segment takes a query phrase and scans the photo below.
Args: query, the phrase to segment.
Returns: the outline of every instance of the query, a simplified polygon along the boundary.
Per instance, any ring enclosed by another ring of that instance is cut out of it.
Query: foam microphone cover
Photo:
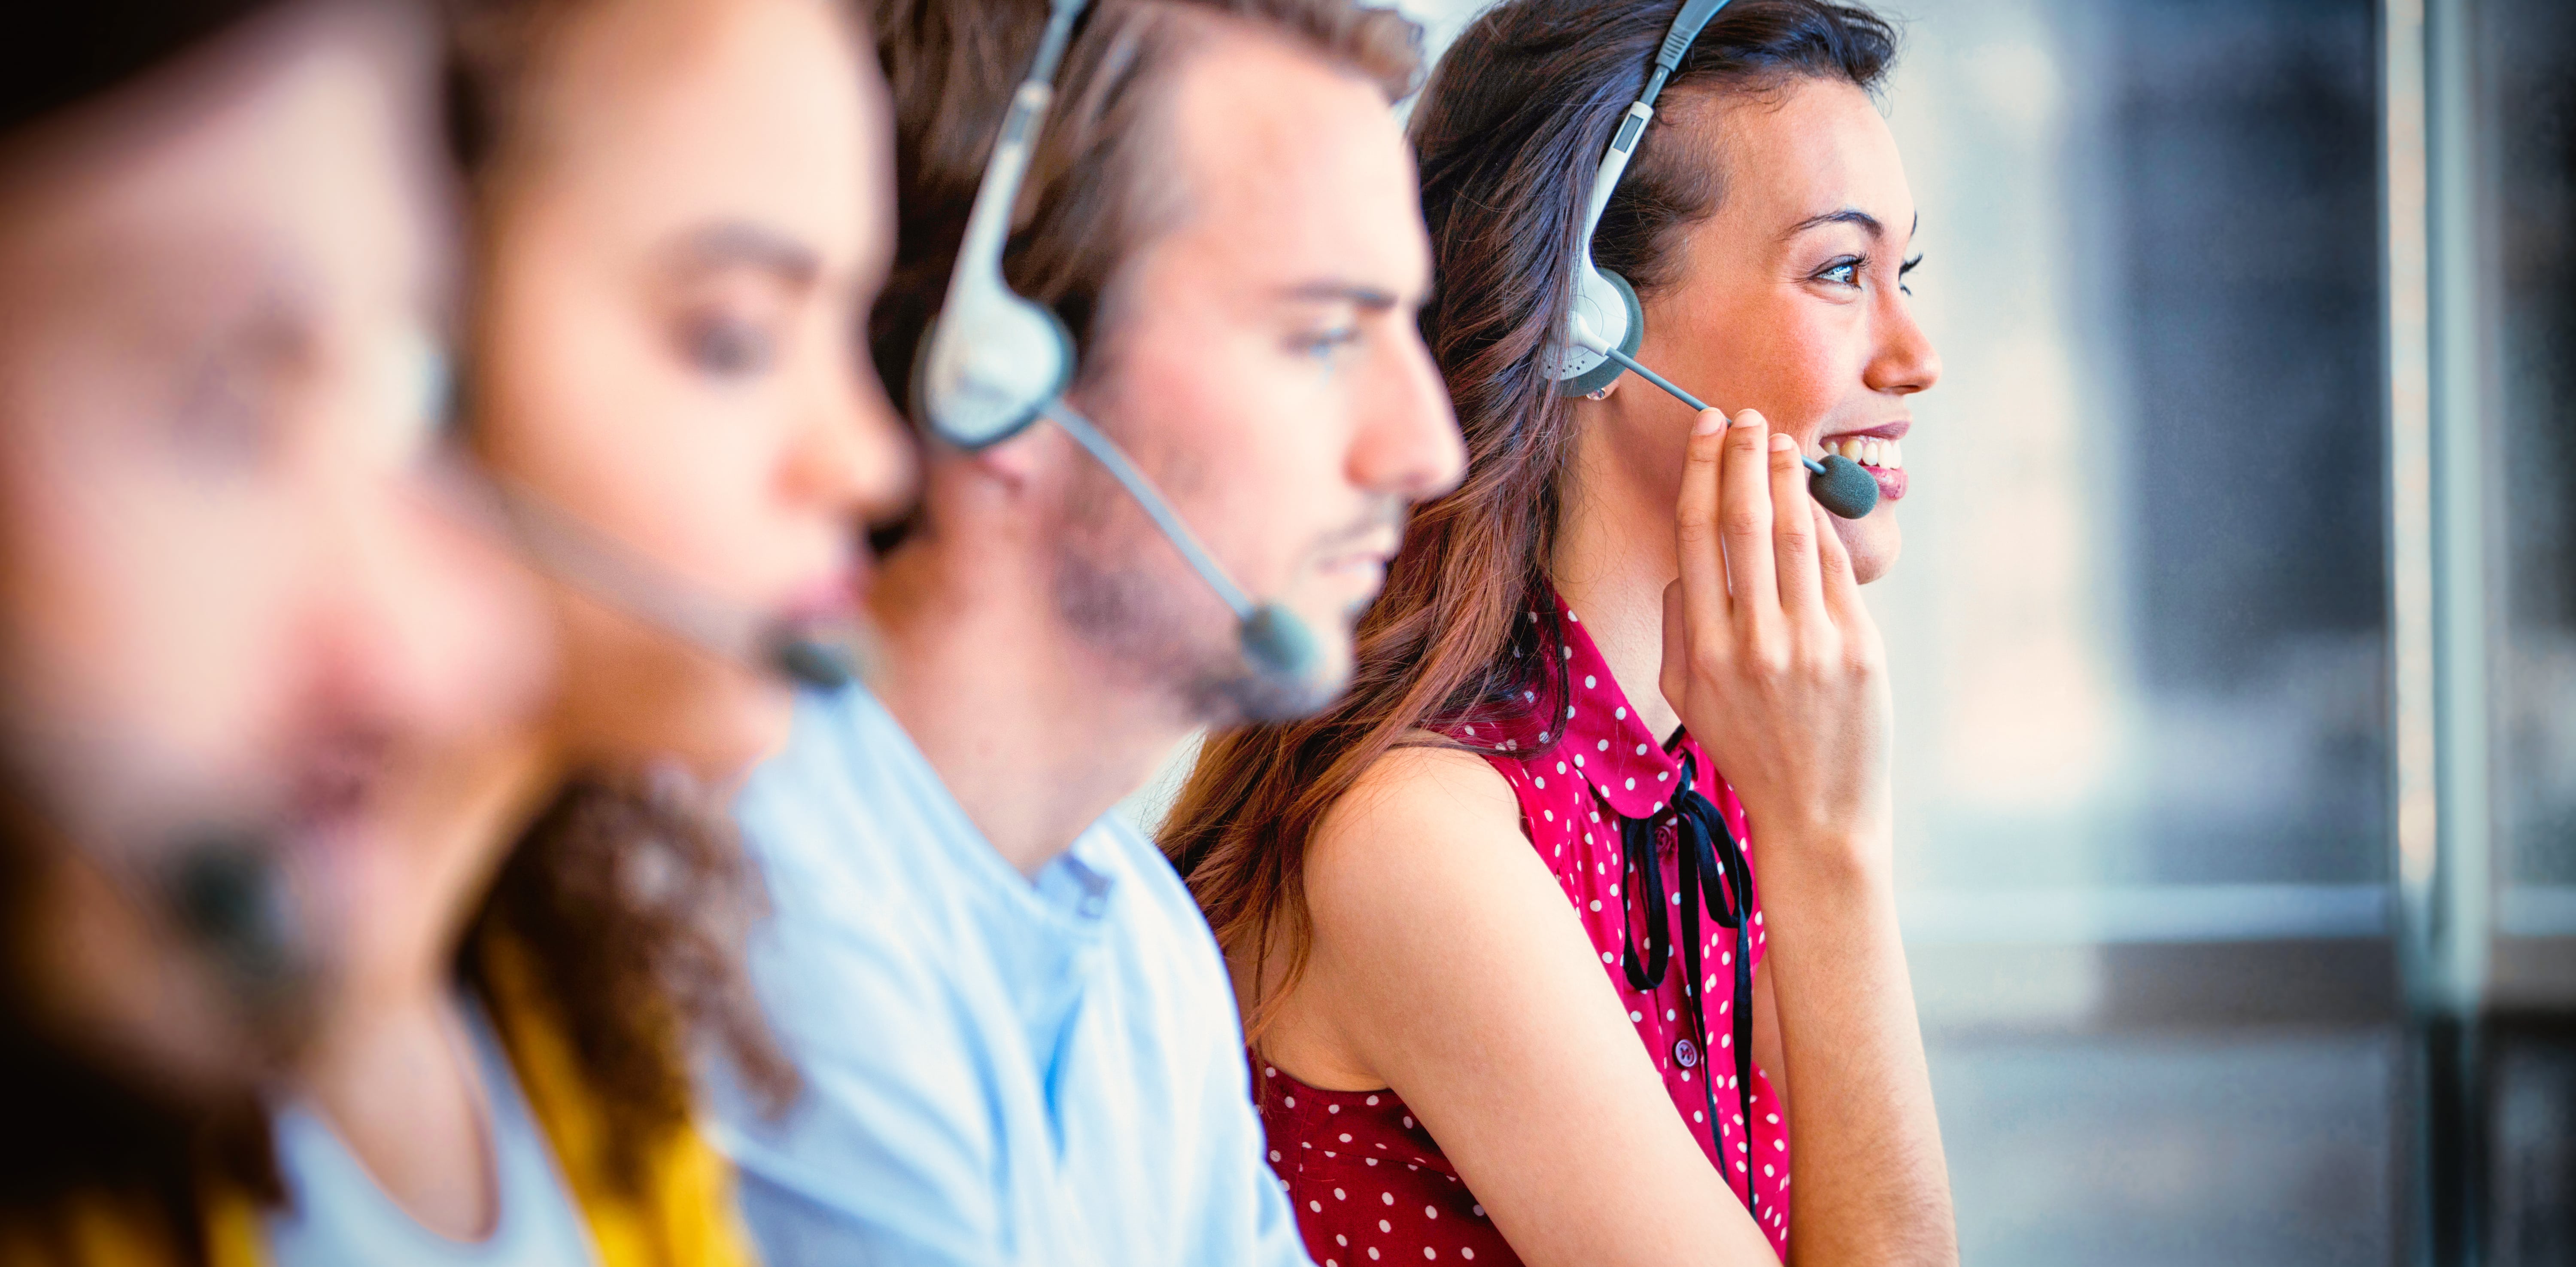
[[[791,635],[780,638],[771,651],[772,668],[790,681],[816,690],[833,691],[848,686],[855,678],[855,666],[845,650],[819,638]]]
[[[1240,637],[1247,658],[1268,676],[1281,681],[1300,681],[1312,675],[1317,657],[1315,640],[1302,621],[1275,603],[1264,603],[1241,622]]]
[[[254,996],[286,991],[298,974],[300,953],[286,876],[272,849],[255,835],[223,829],[206,829],[195,833],[180,846],[169,879],[171,908],[187,934],[212,950],[236,985]]]
[[[1859,464],[1842,455],[1829,455],[1822,460],[1823,473],[1810,476],[1810,490],[1816,501],[1832,514],[1843,519],[1855,520],[1865,517],[1875,508],[1879,495],[1879,486],[1873,477]]]

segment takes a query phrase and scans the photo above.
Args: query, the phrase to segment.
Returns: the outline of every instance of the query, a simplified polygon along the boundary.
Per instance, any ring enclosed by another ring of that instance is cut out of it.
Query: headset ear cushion
[[[944,309],[917,342],[909,390],[911,413],[926,433],[962,450],[977,450],[1008,441],[1039,420],[1045,408],[1069,387],[1076,359],[1073,339],[1059,316],[1050,308],[1014,294],[1006,294]],[[944,418],[930,397],[930,359],[944,325],[961,309],[965,314],[959,336],[974,341],[964,350],[987,395],[1009,398],[1007,407],[970,430]]]
[[[1642,341],[1643,321],[1641,305],[1631,285],[1616,271],[1595,268],[1593,272],[1615,294],[1625,313],[1626,319],[1618,347],[1623,354],[1634,357]],[[1559,394],[1567,396],[1586,396],[1614,382],[1626,370],[1617,361],[1604,357],[1591,369],[1559,383]]]
[[[939,321],[946,315],[943,311],[934,315],[933,320],[924,326],[916,342],[908,376],[905,405],[908,415],[923,434],[933,436],[939,435],[926,394],[930,353],[939,328]]]

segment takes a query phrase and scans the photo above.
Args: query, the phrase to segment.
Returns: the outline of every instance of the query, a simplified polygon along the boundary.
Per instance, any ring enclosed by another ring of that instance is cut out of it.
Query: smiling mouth
[[[1823,456],[1839,455],[1863,467],[1878,485],[1882,501],[1902,500],[1908,488],[1901,438],[1904,423],[1882,430],[1894,430],[1896,435],[1877,435],[1858,433],[1825,440],[1821,446]]]

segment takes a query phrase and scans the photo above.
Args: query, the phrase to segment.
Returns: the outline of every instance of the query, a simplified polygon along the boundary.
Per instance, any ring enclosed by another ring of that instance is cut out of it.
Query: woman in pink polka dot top
[[[1564,395],[1554,374],[1596,162],[1646,82],[1678,3],[1506,0],[1470,25],[1444,59],[1412,118],[1440,287],[1422,320],[1470,445],[1471,471],[1458,492],[1420,508],[1361,631],[1353,692],[1322,718],[1213,735],[1162,832],[1235,967],[1271,1159],[1318,1263],[1755,1264],[1801,1260],[1942,1263],[1957,1258],[1946,1176],[1893,909],[1884,650],[1857,588],[1894,565],[1911,399],[1940,374],[1902,284],[1915,214],[1901,162],[1872,96],[1893,60],[1894,31],[1866,10],[1819,0],[1733,0],[1681,52],[1589,248],[1636,288],[1644,332],[1635,357],[1735,415],[1693,412],[1614,366]],[[1808,497],[1799,452],[1850,455],[1879,482],[1879,508],[1861,520],[1832,520]]]

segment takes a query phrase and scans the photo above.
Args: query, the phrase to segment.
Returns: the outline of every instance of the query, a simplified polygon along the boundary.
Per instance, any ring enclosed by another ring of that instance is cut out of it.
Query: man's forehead
[[[1322,271],[1407,291],[1419,290],[1427,264],[1408,152],[1389,108],[1375,86],[1273,37],[1230,23],[1213,32],[1180,69],[1166,105],[1164,154],[1181,213],[1165,245],[1190,254],[1222,254],[1269,276]]]

